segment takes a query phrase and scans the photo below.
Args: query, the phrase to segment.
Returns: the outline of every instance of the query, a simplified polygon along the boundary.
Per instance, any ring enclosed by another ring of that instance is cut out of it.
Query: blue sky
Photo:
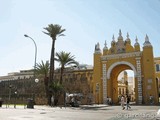
[[[51,38],[43,33],[44,29],[43,28],[48,26],[48,24],[59,24],[63,28],[67,30],[63,33],[67,36],[62,37],[58,37],[56,43],[56,52],[62,51],[70,52],[75,56],[77,61],[81,63],[86,64],[93,65],[93,59],[94,47],[97,42],[99,42],[102,50],[106,39],[109,48],[112,39],[113,33],[117,40],[119,28],[122,32],[123,38],[126,39],[126,33],[129,32],[130,38],[132,41],[132,45],[134,45],[136,35],[138,38],[139,42],[142,47],[145,39],[145,35],[148,34],[150,41],[154,48],[154,56],[156,57],[160,56],[159,54],[160,26],[160,0],[0,0],[0,31],[1,35],[0,52],[0,76],[5,75],[10,72],[13,72],[25,69],[29,69],[33,68],[34,62],[34,46],[33,42],[29,39],[24,37],[24,34],[27,34],[33,38],[36,42],[38,50],[37,62],[49,60],[50,56],[51,44]]]

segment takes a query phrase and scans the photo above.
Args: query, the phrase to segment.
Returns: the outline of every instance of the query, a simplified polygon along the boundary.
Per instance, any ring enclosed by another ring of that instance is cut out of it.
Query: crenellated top
[[[99,42],[95,45],[95,53],[101,53],[100,45]]]
[[[123,41],[123,39],[121,30],[120,28],[119,33],[118,41],[122,41],[121,40]]]
[[[103,51],[104,50],[108,50],[107,44],[105,40]]]
[[[125,43],[131,44],[131,41],[129,37],[129,33],[127,31],[127,37],[126,35],[127,39],[125,41],[127,42]]]
[[[136,37],[134,46],[138,46],[139,45],[137,35]]]
[[[138,39],[136,35],[136,37],[134,47],[135,47],[135,51],[140,51],[140,44],[138,43]]]
[[[145,47],[151,47],[152,46],[149,40],[149,38],[147,34],[146,33],[145,41],[143,45]]]
[[[112,38],[111,46],[114,46],[116,42],[115,39],[114,34]]]
[[[129,33],[127,32],[126,38],[124,41],[123,38],[122,33],[120,28],[119,33],[119,35],[116,42],[115,38],[114,35],[113,35],[111,43],[111,47],[109,48],[108,49],[107,44],[105,40],[103,51],[103,55],[116,54],[123,53],[136,52],[140,51],[140,44],[138,43],[138,39],[136,35],[136,37],[134,46],[131,45],[131,40],[129,36]],[[147,35],[146,34],[144,45],[143,43],[144,47],[152,46]],[[98,42],[95,46],[95,53],[100,53],[101,51],[99,43]]]

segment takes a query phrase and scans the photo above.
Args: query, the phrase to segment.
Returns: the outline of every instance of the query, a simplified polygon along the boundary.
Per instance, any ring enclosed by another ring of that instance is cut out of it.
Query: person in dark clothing
[[[130,96],[127,95],[126,102],[126,108],[128,111],[128,108],[131,108],[129,102],[130,104]]]

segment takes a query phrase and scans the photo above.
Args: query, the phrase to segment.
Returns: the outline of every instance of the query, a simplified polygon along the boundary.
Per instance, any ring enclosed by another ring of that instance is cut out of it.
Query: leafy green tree
[[[79,62],[75,61],[75,57],[73,55],[72,56],[70,52],[68,53],[67,53],[63,51],[62,51],[58,53],[56,53],[56,56],[55,61],[59,62],[60,68],[60,84],[62,84],[63,78],[63,74],[65,67],[65,66],[72,65],[73,64],[78,65],[78,63]]]
[[[61,34],[66,30],[61,28],[63,27],[59,26],[61,25],[56,24],[52,25],[54,24],[49,24],[48,27],[43,28],[48,32],[44,32],[43,30],[43,34],[44,33],[51,37],[52,39],[52,45],[50,59],[50,67],[49,78],[49,82],[52,83],[53,82],[54,70],[54,59],[55,55],[54,57],[55,49],[55,42],[57,38],[57,36],[64,36],[64,34]]]

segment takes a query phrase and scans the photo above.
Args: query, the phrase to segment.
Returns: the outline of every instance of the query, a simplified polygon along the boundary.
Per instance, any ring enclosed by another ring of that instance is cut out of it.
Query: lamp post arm
[[[35,46],[35,55],[34,68],[34,80],[35,78],[35,73],[36,65],[37,53],[37,47],[36,43],[33,38],[25,34],[24,36],[30,38],[33,42]]]

